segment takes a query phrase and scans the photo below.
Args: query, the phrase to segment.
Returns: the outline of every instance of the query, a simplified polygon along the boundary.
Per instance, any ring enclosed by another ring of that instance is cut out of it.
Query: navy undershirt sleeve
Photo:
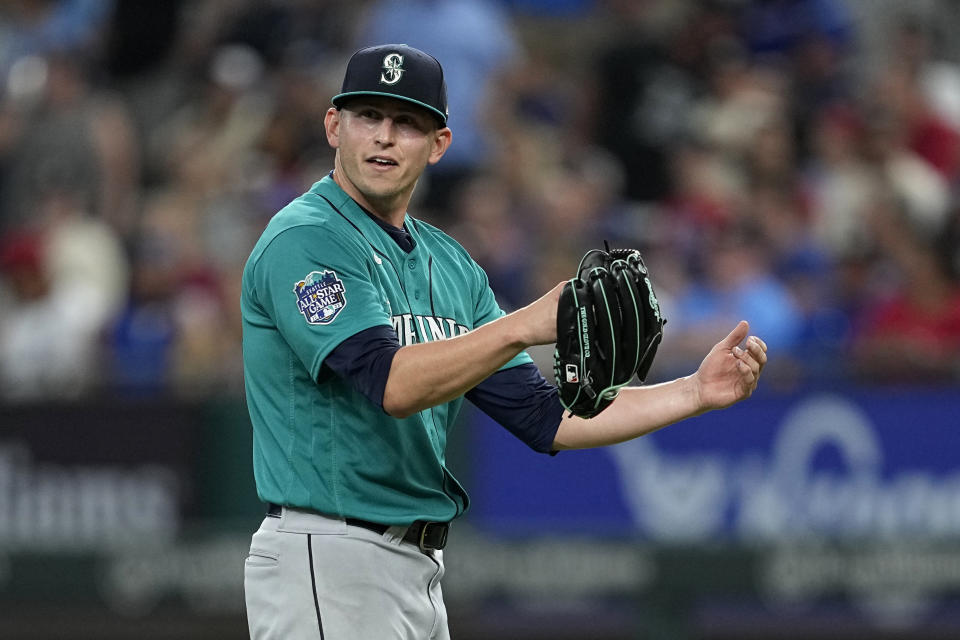
[[[361,331],[346,339],[331,351],[326,358],[319,382],[331,371],[351,384],[374,404],[382,409],[385,387],[394,355],[401,347],[396,333],[392,327],[385,325],[379,325]]]
[[[543,453],[553,453],[553,443],[564,412],[556,387],[545,380],[535,364],[527,363],[496,372],[467,393],[465,397],[486,414],[534,450]]]

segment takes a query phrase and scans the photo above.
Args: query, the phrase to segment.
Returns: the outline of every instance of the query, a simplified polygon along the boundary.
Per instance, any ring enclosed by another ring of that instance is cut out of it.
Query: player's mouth
[[[399,166],[397,162],[391,158],[377,155],[367,159],[367,163],[370,164],[379,169],[388,169],[392,167]]]

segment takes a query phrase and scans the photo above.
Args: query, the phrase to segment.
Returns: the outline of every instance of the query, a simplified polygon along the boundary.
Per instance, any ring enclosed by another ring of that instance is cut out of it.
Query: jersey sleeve
[[[390,326],[389,315],[364,251],[319,226],[299,226],[282,231],[267,246],[254,268],[253,279],[257,300],[274,322],[281,335],[315,380],[327,355],[346,338],[371,327],[381,325]]]

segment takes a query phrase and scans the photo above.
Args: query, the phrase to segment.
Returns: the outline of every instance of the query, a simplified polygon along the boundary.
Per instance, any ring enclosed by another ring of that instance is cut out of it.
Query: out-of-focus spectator
[[[671,159],[671,170],[673,185],[670,195],[663,200],[664,214],[670,218],[673,226],[674,241],[685,247],[697,242],[696,235],[707,233],[734,220],[745,196],[746,178],[743,172],[715,149],[695,141],[676,144]]]
[[[806,156],[810,129],[817,112],[825,105],[850,98],[854,90],[851,76],[856,76],[845,65],[856,43],[855,24],[845,0],[760,0],[745,3],[740,25],[740,31],[756,63],[776,71],[790,86],[789,95],[790,117],[800,153]]]
[[[917,229],[894,200],[888,198],[877,202],[872,220],[872,228],[878,245],[888,257],[893,268],[886,273],[887,278],[873,303],[863,311],[857,323],[852,352],[857,374],[868,380],[903,383],[955,382],[960,374],[960,286],[945,256],[934,250],[930,238]]]
[[[200,201],[190,193],[170,190],[152,195],[144,210],[134,252],[137,259],[129,303],[107,335],[107,355],[112,371],[110,386],[113,390],[138,394],[175,392],[187,395],[221,392],[238,382],[235,346],[239,339],[237,326],[229,322],[228,279],[217,270],[205,243],[204,212]],[[142,368],[134,373],[129,370],[136,361]]]
[[[105,330],[103,341],[104,391],[121,396],[162,395],[170,388],[172,349],[176,334],[172,310],[169,301],[174,284],[166,276],[167,270],[155,268],[146,250],[133,253],[130,293],[125,307]]]
[[[766,185],[786,191],[796,191],[800,188],[796,161],[797,155],[794,139],[791,134],[787,118],[771,117],[767,122],[756,128],[744,159],[745,165],[744,170],[749,181],[753,184]],[[795,193],[796,198],[800,193]]]
[[[731,34],[735,24],[725,13],[712,6],[684,2],[655,3],[609,2],[611,33],[595,56],[593,72],[596,96],[591,116],[595,141],[618,158],[626,173],[624,197],[637,201],[655,201],[669,196],[671,188],[670,158],[673,143],[687,135],[689,116],[701,87],[695,70],[703,61],[706,45],[711,39]]]
[[[19,61],[29,58],[72,52],[87,51],[99,45],[99,38],[108,19],[114,0],[9,0],[0,5],[0,84],[6,83],[11,68]]]
[[[487,106],[497,104],[497,83],[523,55],[508,16],[498,4],[489,0],[376,0],[368,6],[357,31],[356,48],[382,43],[404,43],[428,52],[442,61],[448,91],[449,125],[456,139],[441,163],[428,169],[423,186],[422,205],[438,215],[443,215],[457,186],[473,172],[485,168],[490,158],[489,125],[484,116]]]
[[[877,71],[870,86],[865,108],[867,129],[865,139],[867,160],[885,185],[889,185],[903,204],[903,209],[913,225],[931,238],[946,221],[950,206],[950,174],[954,173],[960,147],[960,138],[930,108],[909,64],[897,59],[886,63]]]
[[[907,14],[897,18],[892,28],[891,58],[903,66],[910,77],[914,79],[925,104],[931,112],[926,117],[934,116],[954,132],[960,132],[960,64],[944,55],[943,44],[953,36],[949,26],[951,21],[938,22],[935,16],[926,17]]]
[[[939,173],[945,181],[949,182],[960,176],[960,133],[954,128],[932,108],[915,74],[905,65],[898,62],[889,66],[884,72],[877,91],[878,100],[902,130],[903,142],[906,147]]]
[[[788,373],[799,381],[841,379],[848,374],[843,355],[850,338],[851,320],[839,297],[838,284],[834,281],[835,259],[824,245],[819,242],[810,223],[808,207],[789,186],[769,184],[754,185],[750,195],[748,220],[760,230],[765,253],[769,256],[771,273],[784,287],[796,309],[798,330],[792,352],[780,354],[781,382],[785,382]]]
[[[818,243],[833,256],[838,259],[862,250],[867,240],[865,218],[870,197],[877,185],[878,179],[865,164],[862,153],[864,126],[862,116],[854,106],[841,103],[822,109],[813,127],[812,144],[813,153],[802,172],[803,188],[810,201],[810,225]]]
[[[867,163],[882,185],[887,185],[903,201],[906,213],[914,224],[930,233],[944,225],[949,210],[950,198],[949,184],[932,166],[910,149],[907,142],[908,135],[903,122],[886,108],[879,105],[867,106],[865,149]]]
[[[697,101],[692,111],[691,135],[737,160],[747,154],[758,130],[771,124],[772,120],[784,118],[786,113],[781,77],[752,65],[745,48],[735,37],[718,38],[708,49],[707,58],[709,71],[707,78],[708,92]]]
[[[742,21],[742,30],[753,54],[763,58],[788,62],[812,37],[826,40],[839,50],[843,50],[852,44],[854,24],[843,0],[759,0],[747,3]]]
[[[187,103],[154,131],[150,141],[153,153],[166,160],[167,179],[200,198],[212,197],[230,183],[231,173],[259,138],[269,122],[273,108],[273,97],[264,84],[264,62],[254,49],[241,45],[226,45],[214,51],[208,63],[207,74],[200,97]]]
[[[701,264],[684,289],[675,292],[664,312],[669,321],[662,348],[670,355],[670,365],[658,368],[660,375],[669,376],[678,371],[690,370],[698,365],[705,344],[715,340],[722,327],[745,318],[757,334],[763,336],[771,352],[778,355],[777,362],[771,361],[771,374],[788,363],[789,354],[796,348],[801,330],[801,314],[788,289],[773,274],[765,238],[751,224],[714,230],[700,249]]]
[[[0,308],[0,396],[17,399],[77,396],[89,391],[100,383],[99,346],[102,331],[124,301],[127,288],[127,261],[118,237],[107,224],[84,214],[77,206],[79,201],[58,193],[44,198],[35,216],[43,224],[10,234],[4,244],[2,263],[10,292],[10,303]]]
[[[2,162],[4,168],[0,192],[0,228],[20,225],[28,222],[39,201],[51,190],[64,190],[82,198],[81,207],[92,215],[105,221],[124,236],[131,232],[139,185],[139,142],[128,111],[122,100],[112,93],[94,89],[89,80],[88,61],[77,51],[31,59],[29,67],[18,71],[35,77],[30,81],[32,91],[11,103],[11,132]]]
[[[0,389],[4,398],[25,398],[41,396],[50,392],[50,384],[57,384],[61,378],[64,385],[70,385],[77,374],[76,358],[56,359],[55,354],[68,340],[64,331],[54,332],[51,338],[48,333],[51,321],[57,317],[56,303],[51,296],[51,283],[44,266],[42,240],[37,233],[9,233],[2,238],[0,249],[0,264],[4,281],[2,310],[0,310]],[[52,372],[45,370],[50,362],[60,365],[61,371]]]

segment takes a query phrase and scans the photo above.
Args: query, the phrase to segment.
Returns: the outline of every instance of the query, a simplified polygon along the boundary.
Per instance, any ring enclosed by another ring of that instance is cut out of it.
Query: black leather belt
[[[421,551],[436,550],[442,550],[446,545],[449,527],[449,523],[444,522],[426,521],[418,520],[409,526],[403,536],[403,541],[416,545]],[[353,518],[345,518],[346,524],[365,528],[382,535],[392,526]],[[279,518],[282,514],[282,507],[276,504],[268,503],[267,517]]]

